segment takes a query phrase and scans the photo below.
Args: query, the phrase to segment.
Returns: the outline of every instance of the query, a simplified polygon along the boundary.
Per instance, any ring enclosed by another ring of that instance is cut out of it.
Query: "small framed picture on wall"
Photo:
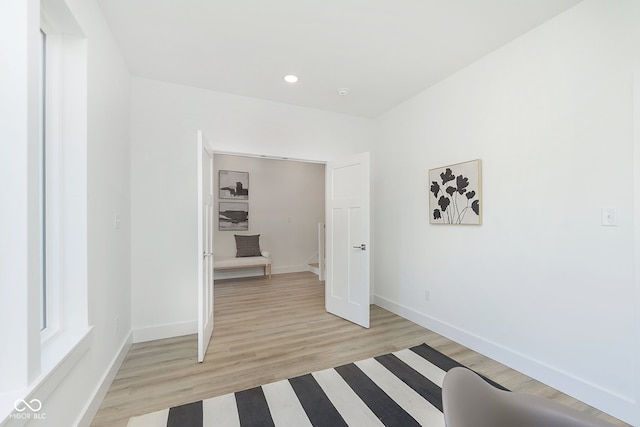
[[[244,231],[248,230],[248,203],[238,202],[219,202],[219,231]]]
[[[481,160],[480,159],[465,162],[437,168],[429,170],[429,208],[430,224],[457,224],[482,225]]]
[[[220,170],[219,173],[219,199],[225,199],[248,200],[249,194],[249,173],[247,172]]]

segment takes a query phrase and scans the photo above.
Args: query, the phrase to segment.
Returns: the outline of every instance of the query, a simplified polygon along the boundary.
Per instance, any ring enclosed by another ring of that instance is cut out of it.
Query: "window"
[[[40,147],[39,160],[40,158],[40,195],[39,199],[40,213],[39,217],[40,231],[40,257],[41,261],[40,266],[40,330],[43,331],[47,328],[47,314],[46,303],[47,299],[46,268],[46,192],[46,160],[45,156],[46,148],[46,135],[45,131],[46,125],[46,80],[47,76],[46,65],[46,34],[41,28],[40,35],[40,65],[39,98],[40,106],[39,110],[40,116],[40,131],[39,135]]]
[[[64,43],[63,36],[44,15],[41,21],[40,42],[41,77],[40,82],[40,180],[40,294],[41,298],[40,309],[40,318],[41,340],[45,342],[59,332],[61,327],[60,289],[60,252],[63,246],[61,226],[63,188],[61,163],[64,152],[62,145],[64,119],[62,86],[64,79],[63,55]]]

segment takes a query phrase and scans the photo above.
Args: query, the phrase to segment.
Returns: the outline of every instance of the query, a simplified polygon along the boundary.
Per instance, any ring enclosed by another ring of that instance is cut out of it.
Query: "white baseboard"
[[[374,304],[441,335],[537,380],[615,417],[634,425],[638,422],[637,404],[633,399],[616,394],[575,376],[510,349],[430,316],[380,296],[373,295]]]
[[[167,324],[133,329],[133,343],[137,343],[181,336],[193,334],[197,334],[197,320],[190,321],[171,324]]]
[[[133,333],[131,332],[126,337],[118,352],[113,359],[108,368],[103,375],[98,385],[80,415],[75,425],[89,427],[109,389],[129,350],[132,344]]]

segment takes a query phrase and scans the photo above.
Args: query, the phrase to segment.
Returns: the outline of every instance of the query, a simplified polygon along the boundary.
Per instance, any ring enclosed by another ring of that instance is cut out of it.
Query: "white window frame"
[[[61,311],[61,278],[60,274],[61,256],[61,210],[62,184],[61,180],[62,112],[63,59],[62,34],[43,12],[41,19],[40,29],[46,35],[45,54],[45,71],[44,110],[45,114],[43,134],[45,151],[40,154],[44,157],[44,168],[40,170],[44,175],[42,180],[45,184],[43,206],[45,214],[43,219],[44,223],[43,250],[45,257],[42,274],[46,284],[44,301],[46,305],[39,315],[47,315],[44,320],[45,328],[41,330],[41,341],[43,345],[61,331],[62,326]]]
[[[43,273],[46,278],[46,328],[40,332],[41,346],[41,371],[46,374],[58,366],[89,331],[88,307],[87,204],[87,40],[65,3],[42,2],[40,28],[47,36],[47,64],[45,125],[44,129],[46,141],[46,220],[46,269]]]

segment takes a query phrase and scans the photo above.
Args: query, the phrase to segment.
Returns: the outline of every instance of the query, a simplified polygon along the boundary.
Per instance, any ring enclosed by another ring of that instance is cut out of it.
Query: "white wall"
[[[372,121],[343,115],[138,78],[132,80],[131,213],[132,226],[131,257],[132,302],[134,341],[142,341],[196,332],[197,297],[196,292],[196,236],[196,131],[201,128],[215,151],[258,154],[323,161],[369,149],[374,136]]]
[[[95,327],[96,340],[91,349],[93,362],[103,370],[112,365],[118,370],[119,364],[115,358],[124,356],[132,339],[131,304],[131,268],[130,243],[131,239],[130,198],[131,76],[97,5],[93,1],[73,0],[73,5],[81,17],[80,24],[85,26],[89,41],[88,64],[88,137],[87,163],[88,167],[88,235],[89,320]],[[99,395],[89,413],[98,409],[103,397]],[[106,392],[111,382],[110,378],[102,384],[101,394]],[[117,229],[114,223],[116,214],[120,221]],[[115,370],[110,370],[107,375],[115,375]],[[78,379],[90,383],[86,377]],[[71,387],[74,391],[78,392],[77,387]]]
[[[638,189],[634,188],[632,75],[640,57],[640,4],[632,0],[609,1],[587,0],[383,115],[377,122],[380,139],[375,150],[374,203],[376,302],[476,350],[558,388],[635,425],[640,425],[637,339],[638,284],[634,277],[633,205]],[[483,226],[429,226],[427,169],[478,158],[483,160]],[[617,207],[619,226],[600,226],[601,207]],[[425,289],[430,291],[430,301],[425,301]]]
[[[273,274],[302,271],[308,271],[308,260],[313,257],[317,263],[318,242],[317,235],[317,224],[324,221],[324,164],[216,154],[214,160],[215,179],[217,183],[219,170],[245,171],[249,173],[249,197],[247,201],[249,208],[249,231],[219,231],[217,217],[214,223],[214,251],[216,257],[234,257],[236,253],[235,234],[246,235],[260,234],[260,246],[271,253]],[[262,268],[256,269],[230,270],[216,271],[215,279],[263,274]],[[220,202],[246,201],[240,200],[219,199],[219,192],[215,191],[215,210]]]
[[[31,383],[23,385],[36,392],[32,396],[42,401],[41,414],[46,414],[46,419],[33,420],[29,425],[46,426],[88,425],[110,382],[110,377],[118,367],[118,358],[122,356],[131,340],[130,300],[129,201],[130,78],[129,73],[94,0],[68,0],[67,3],[87,39],[87,126],[86,134],[87,156],[88,275],[85,279],[88,290],[88,322],[92,327],[86,351],[68,371],[54,370],[50,378],[30,378]],[[15,13],[3,16],[7,21],[29,26],[24,32],[15,32],[7,38],[17,51],[28,52],[30,63],[17,61],[28,67],[17,82],[12,75],[7,82],[24,91],[29,87],[37,87],[38,47],[34,42],[39,32],[39,2],[31,0],[26,7],[30,10],[28,20],[15,8]],[[38,147],[28,135],[38,138],[37,91],[20,95],[22,99],[14,99],[17,115],[21,116],[15,127],[27,133],[11,135],[10,140],[18,146]],[[20,218],[28,206],[23,198],[29,194],[38,194],[25,185],[26,174],[21,170],[27,157],[16,150],[8,159],[16,163],[15,174],[3,181],[2,188],[14,186],[22,195],[13,210]],[[9,242],[18,265],[36,257],[30,257],[24,247],[28,236],[22,233],[15,233]],[[31,291],[28,301],[21,298],[3,300],[5,304],[20,306],[23,300],[37,303],[39,296]],[[29,277],[15,277],[9,288],[22,289]],[[114,230],[112,226],[113,212],[120,212],[123,219],[120,229]],[[14,324],[17,331],[21,331],[23,320],[15,316],[8,324]],[[3,222],[24,231],[21,221],[8,220]],[[25,120],[24,107],[35,113],[35,120]],[[45,390],[54,378],[61,377],[60,383],[52,390]],[[29,349],[31,358],[39,352],[38,347]],[[8,420],[8,425],[22,424],[21,420]],[[115,329],[115,316],[119,318],[119,329]],[[38,390],[38,384],[48,384]],[[2,288],[8,285],[3,279]],[[27,43],[27,33],[32,40]],[[38,212],[32,208],[28,212]]]

